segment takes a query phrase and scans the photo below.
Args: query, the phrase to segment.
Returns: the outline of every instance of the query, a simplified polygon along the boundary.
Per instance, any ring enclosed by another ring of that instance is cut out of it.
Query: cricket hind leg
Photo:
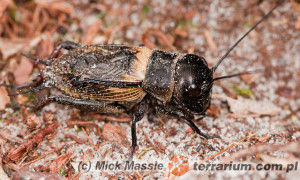
[[[49,59],[54,58],[56,58],[59,54],[59,53],[62,48],[67,50],[71,50],[82,46],[80,45],[70,41],[64,41],[60,43],[58,44],[60,45],[57,45],[51,54],[49,58]]]
[[[81,109],[85,109],[91,111],[95,111],[101,113],[125,113],[126,109],[122,105],[118,105],[114,103],[107,103],[98,101],[88,100],[77,99],[67,96],[56,96],[52,97],[48,97],[46,101],[49,102],[56,102],[60,104],[68,105]],[[147,109],[147,104],[144,97],[142,101],[129,112],[127,113],[131,116],[132,120],[131,130],[132,138],[132,142],[131,151],[129,159],[129,161],[131,161],[133,157],[134,152],[137,145],[136,127],[136,123],[142,119]]]
[[[12,84],[10,87],[13,92],[18,91],[18,92],[13,94],[9,94],[9,96],[14,96],[22,94],[32,93],[33,92],[37,92],[48,88],[43,84],[43,78],[40,76],[38,76],[38,80],[37,78],[34,82],[30,83],[27,83],[19,85],[13,86]],[[27,89],[29,90],[26,90]]]
[[[37,63],[43,64],[47,66],[49,66],[51,63],[51,59],[56,58],[57,58],[59,54],[61,49],[63,48],[69,50],[71,50],[82,46],[73,42],[68,41],[64,41],[62,42],[54,48],[54,49],[48,59],[45,60],[30,56],[23,53],[20,55],[22,55],[32,60]]]
[[[22,55],[38,63],[44,64],[47,66],[51,64],[51,59],[57,57],[62,47],[63,48],[69,50],[82,46],[73,42],[67,41],[63,41],[65,42],[62,42],[58,45],[55,48],[48,59],[44,60],[40,59],[30,56],[26,55],[22,53]],[[12,90],[14,91],[26,88],[32,88],[32,90],[26,91],[23,93],[17,93],[20,94],[24,94],[30,92],[35,92],[45,88],[42,84],[43,80],[42,75],[39,75],[37,80],[35,82],[31,83],[18,85],[16,86],[12,86]],[[41,87],[38,87],[39,86]]]
[[[13,86],[15,85],[11,85],[11,87],[10,87],[12,91],[13,91],[29,88],[34,88],[42,85],[43,81],[43,79],[41,75],[39,75],[32,83],[28,83],[17,85]]]
[[[32,100],[34,101],[33,105],[25,103],[27,104],[18,104],[10,103],[6,105],[10,107],[11,107],[15,109],[18,109],[23,106],[24,107],[26,107],[34,109],[36,111],[40,109],[47,104],[48,100],[46,99],[39,98]],[[21,94],[25,94],[33,92],[36,92],[47,88],[43,86],[38,86],[40,87],[32,88],[26,91],[22,91],[14,94],[10,94],[7,96],[16,96]],[[43,100],[40,100],[41,99]]]
[[[66,105],[68,105],[82,110],[91,111],[102,113],[125,113],[125,110],[123,106],[119,106],[115,104],[111,103],[96,101],[90,100],[78,99],[67,96],[60,95],[58,96],[53,96],[47,97],[36,102],[34,106],[29,106],[32,108],[36,111],[39,110],[46,105],[55,102],[59,104]],[[28,107],[27,105],[24,106]]]
[[[11,89],[11,91],[14,91],[27,88],[31,88],[41,85],[43,81],[43,78],[40,76],[38,76],[37,79],[33,80],[35,81],[31,83],[26,83],[18,85],[16,85],[6,84],[5,82],[0,84],[0,86],[2,86],[7,87]]]
[[[43,83],[43,76],[40,74],[37,79],[33,82],[32,83],[28,83],[17,85],[9,85],[5,83],[4,84],[0,84],[0,86],[4,86],[9,88],[14,92],[18,90],[19,91],[18,93],[10,94],[8,95],[10,96],[14,96],[22,94],[26,94],[32,92],[36,92],[47,88]],[[22,53],[22,55],[32,60],[37,63],[43,64],[47,66],[49,66],[51,63],[51,59],[57,57],[62,47],[63,48],[69,50],[80,47],[81,45],[68,41],[64,41],[66,42],[62,42],[57,46],[55,48],[48,59],[44,60],[34,57],[27,55]],[[50,100],[42,100],[44,101],[40,101],[34,106],[38,108],[34,108],[37,109],[38,109],[46,104]],[[20,105],[12,104],[9,106],[17,108],[21,106],[31,107],[33,106],[27,105]],[[21,91],[23,89],[27,89],[29,90]]]
[[[68,96],[61,95],[57,96],[47,97],[45,100],[46,104],[48,103],[55,102],[59,104],[67,105],[83,110],[92,111],[100,113],[124,113],[125,111],[124,107],[120,105],[116,105],[116,104],[110,102],[98,101],[83,99],[78,99]]]

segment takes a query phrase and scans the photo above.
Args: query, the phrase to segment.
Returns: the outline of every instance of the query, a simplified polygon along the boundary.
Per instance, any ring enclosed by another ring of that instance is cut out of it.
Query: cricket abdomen
[[[119,47],[115,46],[94,45],[96,46],[85,46],[77,48],[62,56],[54,60],[48,70],[46,79],[52,82],[53,86],[60,90],[67,96],[78,99],[108,102],[125,102],[126,106],[130,107],[135,105],[143,99],[146,93],[140,85],[144,79],[149,58],[151,54],[152,50],[145,47],[133,46],[130,47],[124,46]],[[124,85],[132,83],[137,84],[130,87],[123,87]]]

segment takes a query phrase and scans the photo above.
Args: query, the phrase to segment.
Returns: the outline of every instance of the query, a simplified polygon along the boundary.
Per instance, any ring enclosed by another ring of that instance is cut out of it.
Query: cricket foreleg
[[[160,108],[159,111],[161,112],[165,112],[171,114],[172,114],[179,117],[183,119],[185,123],[189,125],[192,130],[198,134],[206,138],[206,139],[219,138],[221,137],[217,135],[211,135],[211,136],[204,133],[200,131],[200,129],[192,122],[193,116],[191,115],[178,110],[168,109],[164,108]]]
[[[133,113],[129,113],[132,119],[131,131],[132,137],[132,142],[131,151],[129,159],[130,162],[132,160],[135,149],[137,145],[136,127],[136,123],[141,120],[144,116],[145,113],[147,109],[147,105],[145,101],[146,100],[142,100],[131,112]]]

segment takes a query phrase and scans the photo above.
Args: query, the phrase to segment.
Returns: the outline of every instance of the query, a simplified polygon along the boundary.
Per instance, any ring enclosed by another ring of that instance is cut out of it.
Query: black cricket
[[[208,139],[213,138],[218,138],[218,135],[208,135],[200,131],[198,127],[192,121],[195,114],[202,114],[209,108],[211,101],[211,94],[213,82],[217,80],[238,76],[249,72],[241,73],[214,78],[213,75],[218,67],[227,56],[240,42],[278,7],[282,3],[277,3],[277,5],[235,43],[211,69],[208,66],[206,61],[203,57],[191,54],[176,53],[158,50],[151,50],[142,46],[110,45],[81,45],[71,42],[63,42],[58,45],[47,60],[43,60],[25,55],[23,55],[39,63],[45,64],[45,68],[41,72],[40,78],[34,83],[27,85],[15,86],[12,90],[21,90],[25,88],[31,88],[12,95],[15,95],[33,92],[52,87],[59,89],[63,95],[47,97],[34,106],[37,110],[46,104],[52,102],[56,102],[60,104],[69,105],[80,109],[102,113],[128,113],[132,119],[131,131],[132,135],[132,144],[130,158],[131,160],[137,145],[136,128],[136,123],[142,119],[147,112],[149,118],[155,118],[154,114],[158,112],[177,116],[190,126],[194,132]],[[70,51],[58,57],[61,47]]]

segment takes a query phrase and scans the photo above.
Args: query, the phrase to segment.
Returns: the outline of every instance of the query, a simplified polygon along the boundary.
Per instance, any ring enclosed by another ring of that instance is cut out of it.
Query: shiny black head
[[[211,98],[211,93],[213,78],[212,74],[211,69],[209,69],[207,64],[204,58],[191,54],[186,54],[183,58],[179,59],[176,65],[174,80],[175,80],[172,99],[172,102],[185,107],[189,111],[195,114],[198,114],[206,111],[210,104]]]
[[[183,58],[179,59],[176,65],[175,74],[175,80],[172,98],[171,101],[176,104],[195,114],[203,113],[209,107],[211,99],[211,93],[213,82],[217,80],[239,76],[243,74],[254,73],[250,71],[242,73],[235,74],[213,78],[214,73],[218,67],[233,49],[252,31],[276,9],[280,4],[285,1],[280,2],[274,7],[258,22],[233,45],[220,59],[215,66],[213,66],[210,70],[204,58],[195,55],[189,54],[185,55]]]

